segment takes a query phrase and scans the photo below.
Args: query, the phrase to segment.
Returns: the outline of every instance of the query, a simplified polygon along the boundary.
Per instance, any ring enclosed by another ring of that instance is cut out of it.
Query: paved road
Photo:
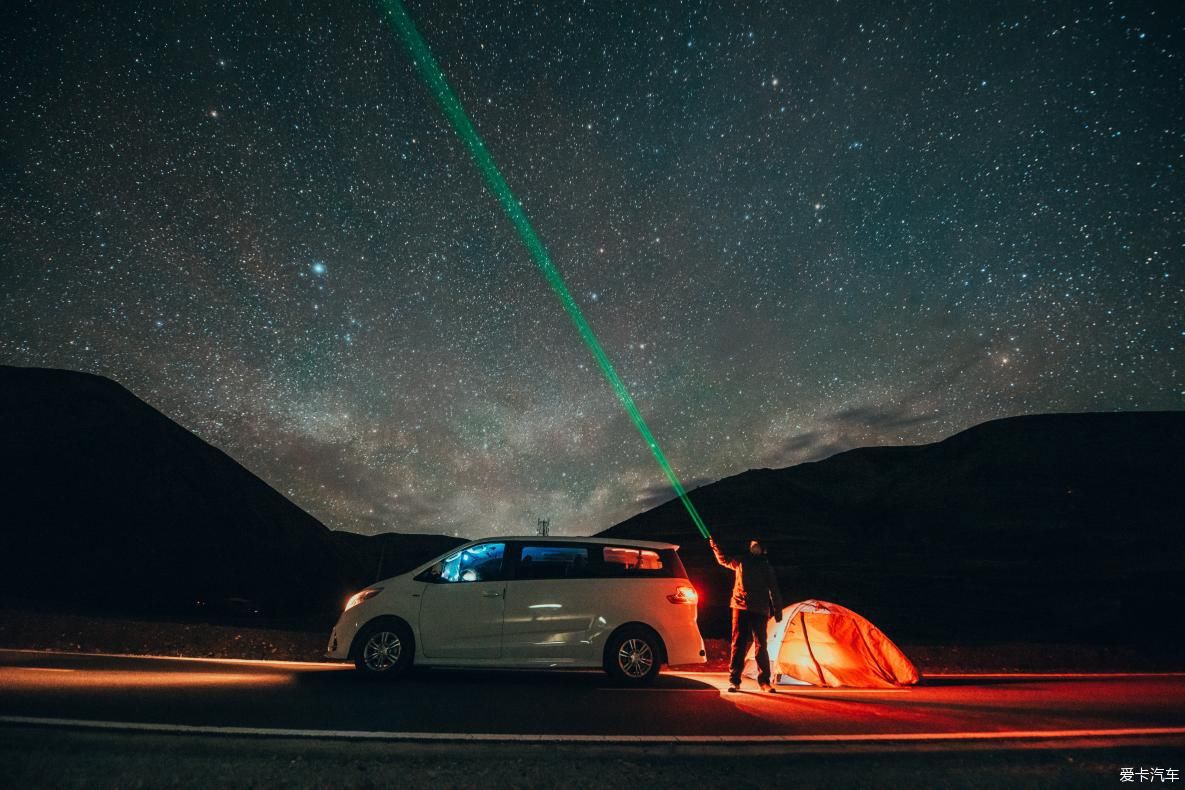
[[[1185,744],[1185,675],[1036,676],[1016,675],[934,677],[918,688],[884,690],[836,690],[801,688],[777,694],[725,694],[723,674],[665,673],[651,689],[619,689],[600,672],[543,672],[423,671],[397,683],[370,683],[340,665],[101,656],[0,650],[0,723],[55,721],[183,727],[302,731],[320,736],[344,733],[399,734],[423,739],[477,735],[493,739],[505,736],[647,738],[711,739],[732,738],[849,743],[902,739],[940,744],[971,740],[1028,739],[1032,742],[1087,738],[1110,744],[1133,738]]]

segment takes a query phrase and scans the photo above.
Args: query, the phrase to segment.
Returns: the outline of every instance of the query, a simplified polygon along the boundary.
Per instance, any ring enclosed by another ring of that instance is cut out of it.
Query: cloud
[[[889,407],[870,404],[845,407],[822,418],[809,430],[780,438],[761,457],[762,466],[781,467],[820,460],[857,447],[907,443],[911,439],[920,442],[919,429],[942,418],[941,413],[936,411],[915,411],[906,404]]]
[[[813,431],[791,436],[760,456],[760,466],[778,468],[820,460],[835,454],[859,446],[854,441],[833,438],[823,431]]]
[[[803,453],[808,453],[823,440],[821,431],[810,431],[809,432],[793,435],[785,439],[778,449],[778,455],[791,455]]]
[[[677,496],[670,484],[652,484],[641,489],[635,501],[641,510],[648,510],[675,499]],[[685,480],[681,480],[685,490],[689,492],[699,487],[715,482],[717,478],[702,477]]]
[[[939,415],[935,412],[925,413],[913,413],[905,407],[894,407],[886,408],[870,405],[864,405],[847,408],[833,414],[828,420],[834,424],[867,429],[873,431],[889,431],[915,427],[938,419]]]

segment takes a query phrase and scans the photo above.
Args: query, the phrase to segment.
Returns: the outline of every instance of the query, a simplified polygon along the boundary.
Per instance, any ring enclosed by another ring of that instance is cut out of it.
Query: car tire
[[[615,633],[606,645],[605,657],[605,669],[611,677],[621,683],[631,685],[646,685],[652,683],[659,674],[663,655],[661,642],[656,633],[645,627],[626,627]]]
[[[410,628],[400,620],[390,619],[383,619],[367,625],[358,636],[355,643],[354,660],[356,668],[366,677],[377,679],[394,679],[405,674],[412,664],[414,655],[414,640]]]

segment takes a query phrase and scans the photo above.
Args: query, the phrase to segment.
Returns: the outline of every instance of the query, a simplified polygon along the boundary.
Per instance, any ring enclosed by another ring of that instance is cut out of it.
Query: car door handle
[[[482,591],[482,597],[492,598],[499,597],[501,593],[497,591]]]

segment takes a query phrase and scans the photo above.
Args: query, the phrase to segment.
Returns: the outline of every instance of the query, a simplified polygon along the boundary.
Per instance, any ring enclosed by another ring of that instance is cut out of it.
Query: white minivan
[[[473,541],[404,574],[381,581],[350,597],[331,635],[326,656],[332,659],[351,660],[366,675],[396,677],[415,664],[421,666],[531,668],[600,667],[624,683],[652,682],[662,665],[705,663],[704,644],[697,625],[697,594],[672,543],[595,538],[513,537]]]

